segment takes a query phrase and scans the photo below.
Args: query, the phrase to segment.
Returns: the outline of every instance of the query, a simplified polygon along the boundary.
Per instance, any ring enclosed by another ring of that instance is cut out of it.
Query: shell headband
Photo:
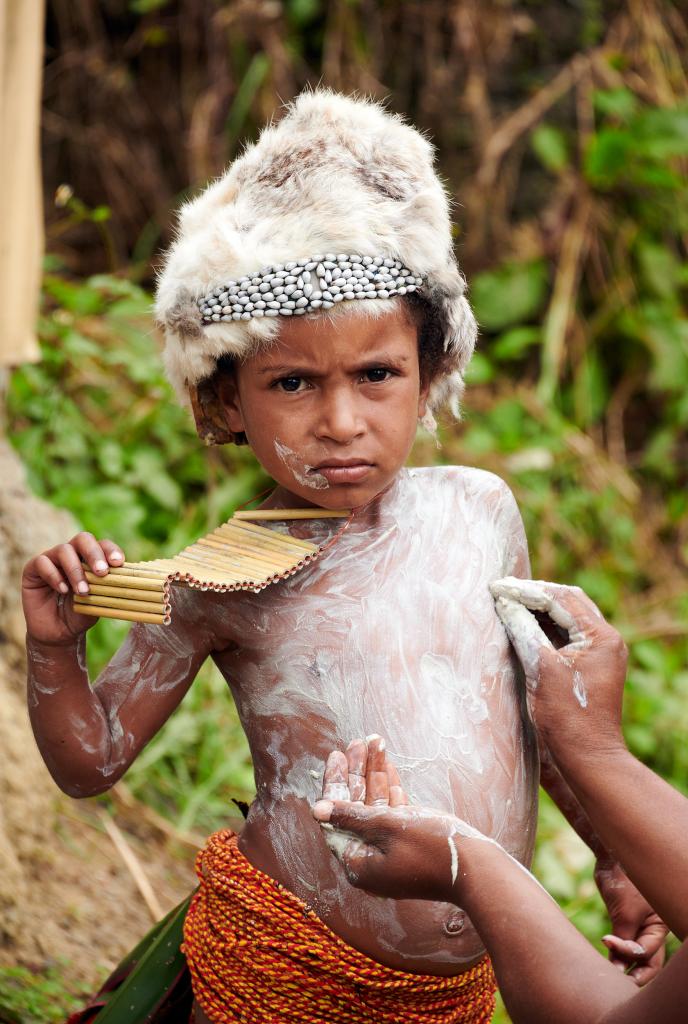
[[[300,315],[320,309],[329,309],[342,300],[392,298],[416,291],[424,282],[398,260],[379,256],[372,257],[355,254],[320,254],[308,258],[267,267],[250,276],[227,282],[199,300],[198,304],[203,323],[236,321],[264,317]]]

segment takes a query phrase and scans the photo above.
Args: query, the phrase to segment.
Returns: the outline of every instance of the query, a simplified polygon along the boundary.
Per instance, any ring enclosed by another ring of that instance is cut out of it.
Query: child
[[[257,793],[239,840],[224,832],[212,837],[199,860],[200,889],[187,918],[184,947],[193,978],[197,1021],[408,1021],[488,1021],[494,1004],[494,981],[482,942],[467,917],[446,903],[387,902],[353,889],[326,851],[309,806],[319,795],[322,758],[346,738],[383,725],[393,755],[417,802],[450,810],[529,864],[535,832],[538,762],[505,632],[495,614],[488,584],[499,576],[529,574],[526,544],[516,503],[502,480],[481,471],[455,467],[404,470],[419,419],[432,429],[434,412],[445,403],[456,409],[476,330],[453,253],[446,197],[433,168],[431,146],[414,130],[373,104],[322,91],[301,96],[278,126],[268,128],[220,180],[182,210],[179,233],[159,282],[157,310],[166,334],[165,364],[181,396],[189,395],[200,434],[208,441],[248,443],[277,484],[268,505],[357,509],[350,527],[314,566],[259,593],[215,594],[176,588],[172,626],[136,626],[91,690],[84,665],[85,633],[94,620],[76,614],[66,594],[87,591],[81,562],[101,576],[124,559],[116,544],[84,534],[32,560],[25,569],[24,598],[28,629],[30,715],[39,747],[57,783],[74,797],[99,793],[112,786],[180,702],[204,659],[212,656],[232,691],[253,756]],[[320,543],[337,528],[330,519],[299,528]]]

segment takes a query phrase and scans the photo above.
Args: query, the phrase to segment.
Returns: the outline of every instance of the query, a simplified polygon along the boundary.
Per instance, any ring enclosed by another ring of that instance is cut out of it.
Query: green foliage
[[[68,982],[69,964],[56,964],[37,971],[24,967],[0,967],[0,1020],[6,1024],[50,1024],[64,1020],[67,1014],[76,1010],[83,1004],[89,993]]]
[[[540,311],[545,298],[548,280],[547,268],[542,261],[520,264],[506,264],[494,270],[478,274],[472,282],[471,297],[478,321],[485,330],[498,330],[530,320]]]
[[[688,793],[688,638],[688,319],[686,315],[688,198],[685,182],[688,130],[684,70],[661,5],[650,3],[640,21],[630,12],[615,39],[628,38],[627,52],[611,51],[606,69],[594,63],[536,124],[531,117],[542,77],[531,72],[540,57],[550,64],[547,35],[513,34],[526,48],[479,53],[480,60],[445,63],[445,33],[431,4],[414,23],[405,5],[322,4],[319,0],[288,0],[282,5],[284,46],[261,22],[250,33],[228,18],[225,41],[219,15],[205,45],[216,47],[208,67],[231,66],[232,93],[213,98],[221,119],[200,143],[198,110],[187,143],[197,166],[216,173],[227,153],[213,148],[218,137],[229,153],[275,107],[274,82],[287,100],[308,75],[317,82],[325,53],[329,85],[370,90],[370,82],[388,82],[395,109],[432,112],[431,128],[458,198],[477,194],[485,208],[460,212],[472,231],[457,230],[462,255],[482,270],[468,277],[483,338],[469,370],[464,423],[442,427],[442,450],[421,439],[413,456],[416,463],[451,462],[480,465],[508,479],[525,517],[535,576],[580,584],[622,630],[631,648],[624,726],[631,749],[677,787]],[[72,510],[85,528],[116,538],[131,558],[144,558],[177,551],[267,484],[246,449],[201,451],[187,415],[176,406],[162,377],[150,326],[150,296],[123,275],[74,279],[52,258],[48,259],[41,322],[43,362],[14,373],[8,398],[10,433],[38,494]],[[186,828],[210,829],[225,822],[231,796],[250,797],[252,776],[245,740],[224,684],[208,666],[166,727],[154,738],[126,776],[134,792]],[[592,860],[547,799],[543,800],[535,871],[586,935],[596,943],[608,926],[592,880]],[[508,96],[531,128],[526,148],[515,138],[491,196],[475,187],[492,139],[475,140],[452,100],[465,89],[456,77],[462,67],[481,68],[480,95],[497,140],[514,121],[504,116]],[[142,217],[153,218],[141,232],[134,262],[146,261],[163,227],[152,214],[183,186],[147,172],[144,155],[135,216],[128,210],[127,231]],[[72,227],[91,228],[112,256],[110,209],[96,195],[92,211],[65,187],[55,197]],[[174,47],[169,0],[129,0],[129,10],[140,16],[145,46]],[[603,38],[606,9],[594,0],[587,0],[577,13],[575,46],[594,44]],[[96,672],[127,631],[123,624],[100,622],[91,633],[90,662]],[[87,176],[107,197],[133,194],[112,156]],[[202,80],[186,51],[168,84],[176,89],[178,66],[192,67],[180,109],[191,110]],[[133,154],[141,154],[141,121],[117,123]],[[155,94],[142,92],[116,112],[153,110]],[[539,4],[537,19],[554,11]]]

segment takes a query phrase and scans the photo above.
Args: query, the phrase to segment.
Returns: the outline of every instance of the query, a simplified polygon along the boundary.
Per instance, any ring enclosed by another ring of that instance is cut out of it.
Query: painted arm
[[[353,753],[362,741],[355,741],[345,753],[334,752],[327,761],[322,799],[314,806],[314,816],[322,823],[332,849],[341,860],[351,884],[388,898],[419,899],[457,903],[469,914],[490,953],[504,1001],[515,1024],[581,1024],[678,1024],[683,1021],[688,989],[688,949],[682,949],[652,985],[639,992],[633,982],[598,954],[568,921],[535,879],[496,843],[452,815],[406,805],[403,793],[381,761],[379,746],[368,753],[368,780],[375,770],[373,797],[357,772],[351,793],[346,784]],[[393,795],[394,806],[385,804]]]
[[[180,702],[212,645],[201,626],[182,613],[175,615],[175,626],[133,626],[119,651],[91,687],[86,666],[86,631],[98,620],[74,612],[69,592],[85,584],[81,559],[98,575],[105,576],[109,565],[121,564],[124,556],[111,541],[98,542],[89,534],[78,534],[71,542],[41,554],[25,565],[22,581],[22,596],[27,625],[28,682],[27,691],[29,714],[37,745],[54,780],[69,796],[82,797],[104,792],[115,783]],[[177,603],[184,600],[184,591],[173,594]]]

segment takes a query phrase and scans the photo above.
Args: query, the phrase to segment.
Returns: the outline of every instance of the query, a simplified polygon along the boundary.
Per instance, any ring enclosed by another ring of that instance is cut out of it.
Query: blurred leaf
[[[548,285],[548,274],[546,266],[541,260],[527,263],[507,264],[496,270],[479,273],[473,280],[471,291],[472,302],[480,325],[488,330],[498,330],[530,319],[542,308]]]
[[[640,240],[636,249],[640,270],[644,281],[654,293],[660,297],[669,299],[674,297],[679,282],[680,266],[674,253],[665,245],[661,245],[650,239]]]
[[[601,188],[610,188],[627,169],[635,151],[634,135],[629,131],[607,128],[592,136],[585,155],[584,168],[586,176],[591,183]]]
[[[531,136],[531,143],[536,154],[542,163],[549,170],[559,174],[569,165],[569,154],[565,136],[561,129],[546,123],[542,123],[536,127]]]
[[[626,88],[605,90],[596,90],[593,94],[593,101],[596,108],[601,114],[618,119],[625,122],[634,114],[638,106],[638,101],[634,93]]]
[[[537,327],[515,327],[500,335],[490,346],[490,354],[498,361],[507,361],[520,358],[530,349],[541,342],[541,329]]]
[[[465,372],[465,379],[468,384],[485,384],[494,378],[494,369],[489,360],[482,352],[475,352]]]
[[[688,109],[684,108],[667,109],[658,107],[644,110],[636,115],[631,125],[631,129],[637,142],[638,151],[642,156],[659,161],[675,156],[683,156],[688,154]]]
[[[170,0],[129,0],[129,6],[130,10],[139,15],[145,15],[154,12],[163,8],[169,4]]]
[[[270,59],[266,53],[260,52],[254,55],[238,87],[226,121],[225,132],[231,140],[236,141],[241,133],[255,95],[268,74],[270,67]]]

